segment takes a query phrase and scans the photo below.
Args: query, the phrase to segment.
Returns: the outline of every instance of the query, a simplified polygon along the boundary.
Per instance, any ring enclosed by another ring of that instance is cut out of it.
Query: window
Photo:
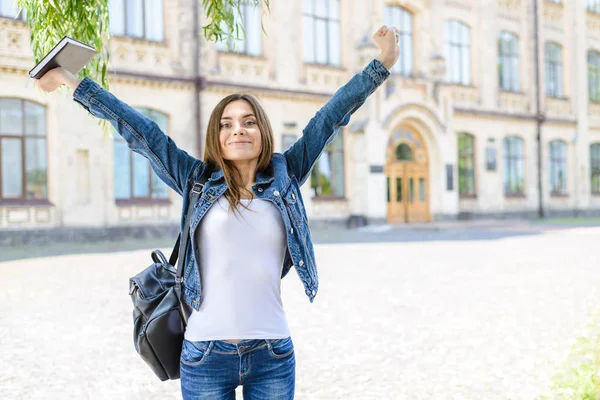
[[[45,107],[35,103],[19,99],[7,98],[0,98],[0,200],[46,200],[48,195],[47,178],[46,123],[46,112]]]
[[[562,97],[563,93],[562,84],[562,49],[558,44],[550,42],[545,43],[545,73],[546,95],[554,97]]]
[[[261,9],[260,5],[256,6],[248,3],[240,4],[241,21],[238,13],[234,11],[235,23],[240,24],[243,28],[243,38],[237,40],[229,37],[228,42],[222,41],[217,42],[217,49],[225,52],[229,51],[237,53],[241,53],[254,56],[260,56],[262,53],[261,43],[262,43]],[[226,25],[223,22],[222,27],[224,32],[228,32]],[[242,32],[240,32],[240,37],[242,37]]]
[[[343,135],[341,130],[329,145],[324,151],[313,168],[311,175],[311,187],[314,191],[315,197],[344,197],[345,193],[344,186],[344,158]]]
[[[399,40],[400,49],[401,49],[399,61],[395,64],[391,71],[392,73],[396,73],[405,76],[412,76],[413,72],[413,18],[411,13],[401,7],[395,6],[386,6],[384,12],[384,23],[388,26],[394,26],[398,28],[400,37]]]
[[[21,20],[26,20],[26,11],[23,9],[21,13],[19,13],[19,8],[16,4],[16,0],[0,0],[0,17]]]
[[[549,143],[550,153],[550,177],[551,193],[555,195],[562,195],[566,194],[566,142],[559,140],[554,140]]]
[[[458,138],[458,163],[459,175],[458,179],[459,183],[459,196],[475,196],[475,170],[474,147],[474,136],[467,133],[459,133]]]
[[[149,161],[143,156],[130,150],[125,140],[116,132],[114,132],[114,195],[116,200],[134,200],[165,199],[169,199],[168,187],[156,174],[151,168]],[[164,114],[153,110],[143,109],[136,109],[142,114],[156,122],[163,132],[168,132],[168,117]]]
[[[110,34],[117,36],[126,36],[160,42],[164,40],[163,0],[109,0],[109,6]]]
[[[561,4],[561,0],[545,0],[548,2],[556,4]]]
[[[411,161],[413,160],[412,151],[411,147],[407,144],[406,143],[402,143],[397,146],[396,151],[396,160],[399,161]]]
[[[596,13],[600,13],[600,0],[587,0],[587,10],[590,12]]]
[[[454,190],[453,186],[454,181],[453,179],[453,175],[454,169],[452,164],[446,164],[446,185],[447,191],[452,191]]]
[[[425,179],[423,178],[419,178],[419,201],[421,202],[425,202],[426,196]]]
[[[519,62],[518,39],[514,34],[507,32],[501,32],[498,41],[498,61],[499,83],[500,89],[506,91],[519,92]]]
[[[590,145],[590,157],[591,187],[591,192],[594,194],[600,194],[600,143],[595,143]]]
[[[471,84],[471,71],[470,48],[470,29],[464,24],[455,20],[450,20],[445,22],[445,51],[447,65],[446,80],[450,83],[469,85]]]
[[[504,139],[504,147],[503,151],[504,155],[504,192],[506,196],[524,195],[524,140],[518,137],[508,137]]]
[[[303,0],[302,5],[303,11],[303,46],[304,62],[309,63],[322,64],[326,64],[334,66],[340,66],[341,55],[340,36],[339,0]]]
[[[297,140],[297,135],[295,134],[282,134],[282,152],[283,152],[290,148]]]
[[[600,102],[600,53],[592,50],[588,52],[588,84],[589,100],[593,102]]]

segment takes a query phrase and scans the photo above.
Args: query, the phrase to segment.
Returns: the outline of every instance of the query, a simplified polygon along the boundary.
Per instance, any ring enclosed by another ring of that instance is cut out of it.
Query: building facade
[[[110,91],[156,121],[177,144],[195,157],[202,157],[206,126],[213,107],[227,94],[240,91],[256,93],[269,114],[275,135],[276,151],[282,152],[302,135],[302,128],[335,91],[378,54],[370,36],[383,23],[399,27],[402,54],[389,79],[374,93],[324,152],[302,190],[309,216],[314,223],[365,220],[372,222],[405,223],[467,217],[533,217],[539,215],[591,215],[600,211],[600,0],[376,0],[369,2],[342,0],[298,0],[271,2],[269,10],[244,6],[239,19],[246,31],[245,38],[227,43],[208,42],[200,35],[205,22],[199,0],[111,1]],[[0,2],[0,227],[1,231],[177,225],[182,201],[159,181],[144,158],[131,152],[119,137],[104,133],[96,121],[71,99],[71,93],[44,95],[26,80],[33,63],[26,26],[9,2]]]

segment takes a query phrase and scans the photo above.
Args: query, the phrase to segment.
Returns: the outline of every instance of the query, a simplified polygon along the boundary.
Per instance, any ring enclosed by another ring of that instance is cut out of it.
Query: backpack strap
[[[203,190],[203,188],[210,175],[210,169],[208,163],[206,166],[198,181],[194,182],[190,190],[190,199],[185,217],[183,232],[179,234],[177,240],[170,257],[169,262],[170,265],[174,266],[178,259],[179,254],[183,254],[182,255],[177,266],[177,278],[180,280],[183,274],[183,261],[189,241],[189,230],[194,207]]]

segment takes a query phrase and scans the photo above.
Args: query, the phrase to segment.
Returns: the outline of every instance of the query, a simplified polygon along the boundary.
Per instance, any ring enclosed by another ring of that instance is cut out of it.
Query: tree
[[[96,78],[104,88],[108,89],[107,76],[107,64],[110,57],[107,44],[110,37],[109,26],[108,0],[17,0],[19,7],[26,11],[26,21],[30,29],[30,40],[34,58],[36,63],[64,36],[69,36],[96,48],[99,52],[99,56],[95,57],[79,74],[80,78],[87,76]],[[257,6],[263,2],[268,10],[270,0],[202,0],[202,8],[209,23],[202,27],[205,38],[210,41],[225,40],[232,38],[239,39],[244,27],[237,22],[241,20],[240,4],[251,4]]]

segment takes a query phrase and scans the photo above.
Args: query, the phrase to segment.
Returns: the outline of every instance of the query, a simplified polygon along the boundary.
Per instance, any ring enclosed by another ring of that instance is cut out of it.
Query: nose
[[[238,123],[238,124],[235,125],[234,134],[235,135],[245,134],[245,131],[243,125]]]

